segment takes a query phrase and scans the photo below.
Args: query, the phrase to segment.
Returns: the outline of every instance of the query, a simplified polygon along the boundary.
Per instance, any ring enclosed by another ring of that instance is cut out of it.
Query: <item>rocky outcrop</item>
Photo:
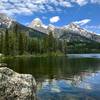
[[[5,63],[0,63],[0,67],[4,67],[8,65]]]
[[[35,79],[31,76],[33,75],[25,74],[19,74],[10,69],[6,67],[2,67],[1,69],[0,67],[0,100],[35,100],[36,84]]]

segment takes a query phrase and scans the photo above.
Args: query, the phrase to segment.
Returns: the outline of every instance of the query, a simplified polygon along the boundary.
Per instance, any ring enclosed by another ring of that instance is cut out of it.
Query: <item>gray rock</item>
[[[19,74],[10,69],[6,67],[2,67],[1,69],[0,67],[0,100],[35,100],[36,84],[35,80],[32,75],[26,74]]]
[[[4,63],[0,63],[0,67],[4,67],[8,65]]]

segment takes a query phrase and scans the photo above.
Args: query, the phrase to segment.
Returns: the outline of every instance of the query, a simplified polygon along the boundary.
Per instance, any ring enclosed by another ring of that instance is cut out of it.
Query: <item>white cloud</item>
[[[61,11],[59,12],[63,11],[62,7],[65,8],[69,7],[73,7],[75,2],[77,4],[79,4],[77,5],[83,6],[89,3],[95,3],[100,4],[100,0],[0,0],[0,11],[1,13],[5,13],[9,15],[21,14],[28,15],[33,14],[35,12],[49,12],[54,11],[52,12],[56,11],[58,12]]]
[[[72,4],[69,2],[61,0],[63,2],[60,2],[60,5],[66,7],[72,7]]]
[[[64,0],[0,0],[0,12],[5,13],[10,15],[19,14],[24,14],[29,15],[34,13],[35,12],[39,12],[54,11],[58,11],[59,8],[59,11],[62,10],[61,7],[72,7],[71,3]]]
[[[100,0],[91,0],[91,3],[95,3],[100,4]]]
[[[72,0],[72,2],[74,2],[81,6],[83,6],[87,4],[89,0]]]
[[[88,19],[84,19],[82,20],[73,22],[76,24],[82,25],[81,26],[86,24],[90,22],[92,20]]]
[[[71,2],[73,2],[81,6],[83,6],[90,3],[91,4],[100,4],[100,0],[71,0]]]
[[[59,16],[55,16],[51,18],[50,17],[50,22],[53,23],[55,23],[59,21],[60,19],[60,17]]]

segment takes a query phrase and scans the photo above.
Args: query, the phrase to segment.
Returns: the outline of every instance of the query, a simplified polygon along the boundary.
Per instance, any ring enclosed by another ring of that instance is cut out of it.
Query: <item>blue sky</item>
[[[5,13],[9,16],[10,16],[15,19],[19,22],[25,25],[29,24],[33,19],[38,18],[42,20],[45,25],[52,24],[60,27],[68,24],[72,22],[73,22],[81,26],[82,27],[94,32],[100,33],[100,0],[0,0],[0,12]]]

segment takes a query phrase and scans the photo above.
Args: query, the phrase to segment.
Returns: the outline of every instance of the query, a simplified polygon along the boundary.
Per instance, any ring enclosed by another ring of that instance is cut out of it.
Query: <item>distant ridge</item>
[[[97,35],[96,33],[88,31],[88,30],[82,28],[78,25],[74,23],[73,22],[69,24],[62,27],[58,27],[51,25],[45,26],[40,19],[36,20],[35,18],[29,25],[29,27],[30,27],[46,34],[48,34],[49,31],[52,31],[55,37],[61,39],[66,39],[68,41],[83,41],[83,42],[87,40],[90,41],[100,42],[100,35]]]
[[[45,36],[46,34],[35,29],[30,28],[19,23],[13,19],[9,17],[5,14],[4,13],[0,13],[0,27],[3,31],[4,30],[7,28],[11,30],[9,31],[13,31],[15,28],[17,24],[17,27],[19,31],[19,32],[23,32],[28,35],[32,37],[40,37],[40,38]]]

